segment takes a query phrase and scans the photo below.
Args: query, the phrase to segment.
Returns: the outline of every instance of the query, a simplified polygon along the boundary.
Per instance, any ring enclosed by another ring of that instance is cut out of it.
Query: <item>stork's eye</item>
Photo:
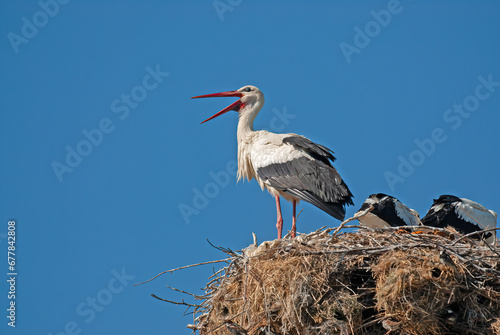
[[[249,92],[253,90],[249,87],[247,87],[242,90],[245,92]]]

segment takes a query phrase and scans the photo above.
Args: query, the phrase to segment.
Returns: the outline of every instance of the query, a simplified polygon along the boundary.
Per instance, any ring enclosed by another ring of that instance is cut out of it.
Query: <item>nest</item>
[[[363,228],[359,231],[339,234],[340,227],[332,233],[332,229],[321,229],[309,234],[302,234],[297,237],[265,242],[259,246],[255,243],[240,252],[222,249],[229,257],[223,261],[228,263],[211,277],[202,296],[192,295],[202,303],[196,304],[180,303],[193,308],[194,324],[188,325],[194,333],[205,334],[267,335],[300,334],[500,334],[500,248],[470,239],[466,236],[459,238],[456,232],[441,232],[437,234],[413,234],[407,230]]]

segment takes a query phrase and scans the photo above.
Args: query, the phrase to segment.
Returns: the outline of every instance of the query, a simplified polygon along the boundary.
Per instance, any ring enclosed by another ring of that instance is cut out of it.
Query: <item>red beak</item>
[[[197,96],[192,97],[192,99],[198,98],[219,97],[232,97],[234,96],[242,98],[243,94],[237,91],[226,91],[228,92],[223,92],[203,95]],[[227,112],[232,110],[237,111],[240,109],[241,105],[242,104],[240,99],[238,99],[238,100],[222,110],[200,123],[202,124]]]

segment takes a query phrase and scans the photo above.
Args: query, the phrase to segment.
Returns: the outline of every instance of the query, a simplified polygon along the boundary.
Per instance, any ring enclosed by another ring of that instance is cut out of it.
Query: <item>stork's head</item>
[[[204,95],[196,96],[192,97],[192,99],[197,98],[220,97],[239,97],[240,99],[230,105],[212,116],[201,123],[208,121],[225,113],[232,110],[238,112],[241,116],[248,113],[256,115],[261,108],[264,103],[264,96],[262,92],[256,87],[251,85],[247,85],[237,90]]]

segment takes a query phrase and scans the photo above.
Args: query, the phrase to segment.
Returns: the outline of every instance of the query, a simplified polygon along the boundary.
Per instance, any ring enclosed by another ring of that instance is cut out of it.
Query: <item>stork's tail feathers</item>
[[[352,199],[352,195],[347,188],[348,195],[344,197],[340,200],[335,202],[327,202],[322,199],[318,196],[310,192],[306,191],[301,191],[290,189],[285,191],[286,192],[300,199],[308,202],[312,204],[338,220],[343,221],[345,217],[345,206],[349,205],[353,205]]]

